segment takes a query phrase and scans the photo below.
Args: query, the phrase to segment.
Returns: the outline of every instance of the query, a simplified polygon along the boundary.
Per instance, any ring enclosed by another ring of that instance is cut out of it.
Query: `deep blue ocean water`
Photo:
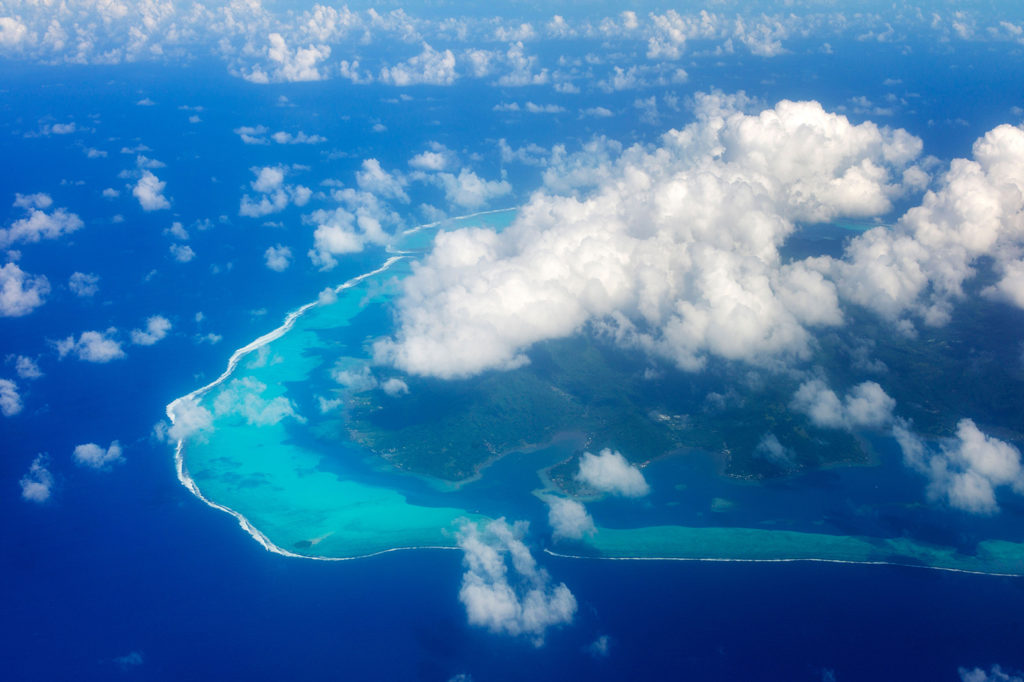
[[[176,482],[169,446],[149,436],[166,403],[219,375],[231,351],[277,325],[283,315],[321,290],[377,265],[380,250],[344,259],[330,274],[296,266],[283,276],[264,268],[261,253],[272,243],[290,244],[300,261],[312,238],[295,213],[267,218],[289,223],[285,229],[238,217],[238,201],[252,176],[248,166],[284,162],[315,166],[306,183],[334,174],[345,179],[371,153],[396,166],[428,138],[458,146],[457,136],[552,144],[572,137],[545,123],[511,132],[486,115],[497,95],[481,85],[481,97],[427,88],[446,125],[424,130],[418,109],[384,108],[389,142],[370,141],[369,119],[380,115],[384,89],[300,84],[255,88],[225,75],[221,64],[166,70],[130,66],[45,68],[0,63],[0,154],[9,161],[0,165],[0,217],[5,225],[16,216],[13,194],[43,191],[84,218],[87,226],[64,240],[21,246],[23,269],[48,275],[55,290],[47,304],[26,318],[0,319],[0,352],[38,356],[45,378],[21,383],[25,412],[0,422],[0,616],[0,678],[15,680],[347,679],[446,680],[462,672],[477,680],[555,679],[956,680],[959,666],[1024,669],[1024,580],[884,566],[598,561],[538,557],[557,581],[565,581],[580,603],[573,625],[550,632],[543,648],[469,627],[458,597],[461,558],[455,551],[414,551],[340,563],[291,559],[267,553],[226,515],[208,508]],[[949,58],[961,68],[934,73],[924,59],[898,62],[883,47],[860,60],[854,77],[846,64],[822,59],[810,80],[797,67],[796,56],[693,69],[685,91],[744,88],[764,98],[815,97],[831,108],[880,86],[892,74],[921,89],[929,104],[893,122],[924,138],[926,151],[943,158],[967,154],[971,141],[997,123],[1009,121],[1020,92],[1009,86],[1021,60],[993,64],[969,52]],[[124,333],[157,313],[175,323],[171,336],[151,348],[127,347],[128,358],[104,366],[58,359],[47,341],[113,325]],[[135,159],[118,150],[142,141],[168,166],[158,172],[175,204],[170,212],[143,214],[116,175]],[[231,129],[249,124],[324,135],[352,156],[328,160],[315,148],[244,149]],[[37,453],[48,453],[57,482],[49,504],[33,506],[20,499],[17,483]],[[107,472],[85,471],[70,462],[75,444],[121,439],[126,461]],[[579,140],[601,131],[624,141],[653,139],[661,127],[638,133],[613,119],[601,126],[565,121]],[[198,256],[189,264],[171,263],[164,231],[173,219],[184,223]],[[70,137],[24,138],[46,116],[96,130]],[[75,270],[101,274],[99,295],[77,300],[63,285]],[[586,647],[601,635],[609,638],[608,657],[593,657]],[[510,181],[528,188],[531,170],[510,166]],[[184,104],[204,106],[202,124],[188,124]],[[106,159],[86,159],[81,144],[109,150]],[[224,336],[219,344],[197,343],[194,336],[211,332]],[[108,185],[123,192],[114,203],[98,195]],[[143,109],[133,103],[148,95],[159,105]],[[989,103],[979,116],[970,105],[979,98]],[[282,93],[299,107],[276,107]],[[193,225],[205,218],[216,224],[204,232]],[[528,89],[507,97],[539,97]],[[938,109],[945,117],[927,125]]]

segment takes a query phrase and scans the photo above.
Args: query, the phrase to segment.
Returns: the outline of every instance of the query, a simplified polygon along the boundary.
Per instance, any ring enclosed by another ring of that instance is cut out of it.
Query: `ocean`
[[[30,317],[0,319],[1,353],[35,356],[46,376],[22,387],[25,409],[17,419],[0,420],[0,544],[0,601],[5,633],[0,640],[0,678],[13,680],[228,679],[449,680],[463,674],[474,680],[564,679],[957,680],[959,667],[1024,669],[1024,580],[910,567],[797,562],[769,563],[565,559],[533,551],[554,581],[567,584],[580,605],[573,624],[549,631],[542,647],[470,626],[458,598],[462,553],[451,550],[410,550],[339,563],[273,555],[240,529],[235,519],[206,505],[177,482],[172,446],[152,434],[168,402],[219,377],[231,352],[276,327],[285,315],[323,290],[380,265],[381,249],[347,257],[331,272],[274,273],[261,262],[266,246],[283,242],[303,259],[312,231],[290,213],[277,225],[238,217],[238,201],[254,176],[247,164],[289,163],[316,169],[309,179],[350,174],[375,147],[367,122],[386,93],[374,85],[349,98],[341,85],[326,94],[300,83],[257,90],[225,74],[221,64],[166,70],[143,67],[35,67],[2,63],[3,157],[21,162],[0,164],[1,204],[8,206],[16,193],[44,191],[82,216],[87,225],[64,241],[23,246],[20,264],[26,271],[47,273],[55,293]],[[1006,119],[1018,95],[1008,85],[1017,69],[995,65],[969,79],[930,73],[922,59],[891,75],[918,83],[949,121],[969,117],[971,125],[927,124],[928,115],[918,111],[897,122],[924,138],[929,154],[965,155],[977,134]],[[57,358],[53,341],[115,325],[123,335],[155,313],[172,319],[174,332],[154,347],[129,347],[126,359],[102,365]],[[693,69],[687,90],[748,85],[754,92],[845,101],[835,80],[813,88],[784,59],[735,75]],[[316,149],[245,150],[231,129],[249,123],[317,131],[350,155],[328,159]],[[172,212],[142,213],[119,175],[141,153],[164,161]],[[471,131],[482,140],[503,134],[502,125],[481,123],[492,99],[480,98],[479,111],[433,89],[450,135]],[[423,138],[418,111],[409,109],[389,120],[388,154],[396,165]],[[20,499],[18,481],[41,452],[56,476],[52,499],[43,506]],[[74,445],[118,439],[125,461],[101,472],[73,465]],[[70,120],[90,131],[87,139],[25,138],[41,120]],[[169,254],[171,221],[183,222],[197,256],[189,263],[175,263]],[[90,299],[75,298],[64,284],[74,271],[100,273],[100,292]],[[890,56],[883,50],[862,64],[862,82],[842,87],[878,89]],[[588,125],[577,136],[600,133],[647,142],[657,135]],[[559,133],[537,123],[523,138],[551,145]],[[991,98],[991,113],[971,118],[970,99]],[[191,124],[179,105],[203,105],[202,124]],[[148,96],[164,106],[135,110],[135,101]],[[106,158],[86,158],[84,144],[107,150]],[[281,94],[300,105],[297,113],[278,106]],[[113,202],[99,196],[105,186],[122,192]],[[964,65],[985,61],[965,52],[957,57]],[[327,97],[332,107],[300,106]],[[143,142],[148,151],[121,154]],[[791,79],[773,88],[768,79]]]

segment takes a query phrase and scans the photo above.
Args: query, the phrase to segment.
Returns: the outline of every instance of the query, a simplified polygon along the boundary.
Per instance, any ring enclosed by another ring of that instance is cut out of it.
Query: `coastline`
[[[457,549],[453,546],[422,546],[398,547],[350,557],[332,557],[299,554],[285,549],[275,544],[243,515],[237,511],[208,499],[201,491],[189,474],[184,461],[184,438],[176,442],[174,459],[176,472],[179,482],[194,495],[209,506],[232,516],[238,521],[240,527],[268,551],[283,556],[324,561],[344,561],[375,556],[397,551],[420,549]],[[303,314],[316,305],[319,301],[312,301],[287,314],[281,325],[233,352],[229,359],[226,370],[212,382],[174,400],[166,406],[165,412],[171,424],[175,424],[175,407],[185,401],[192,400],[205,394],[228,379],[244,357],[286,334]],[[335,287],[334,292],[339,293],[356,285],[366,279],[386,271],[397,262],[403,260],[405,256],[391,256],[379,268],[355,277]]]
[[[622,561],[684,561],[770,563],[788,563],[800,561],[827,563],[900,566],[925,568],[976,575],[1011,577],[1024,577],[1024,567],[1018,572],[997,570],[987,571],[912,560],[913,554],[907,554],[904,561],[897,552],[890,553],[894,560],[870,558],[859,559],[835,558],[811,555],[774,558],[749,556],[700,556],[700,552],[692,552],[690,556],[671,556],[672,550],[668,549],[669,556],[630,556],[628,549],[620,555],[613,553],[602,555],[601,547],[592,545],[595,554],[575,554],[544,548],[544,553],[561,558],[617,560]],[[350,556],[329,556],[295,553],[276,544],[241,513],[206,497],[189,473],[184,459],[185,439],[178,439],[175,448],[175,469],[180,483],[205,504],[233,516],[241,527],[267,551],[283,556],[324,561],[345,561],[405,550],[426,549],[458,549],[452,545],[415,545],[396,547]],[[210,383],[174,400],[166,406],[165,411],[171,424],[175,424],[175,409],[183,403],[201,397],[229,379],[236,370],[243,358],[287,334],[304,314],[320,302],[313,300],[288,313],[279,326],[233,352],[229,358],[226,370]],[[407,256],[391,255],[380,267],[353,278],[333,288],[334,293],[340,293],[357,285],[367,279],[384,272]],[[851,536],[827,536],[830,542],[885,543],[886,539]],[[504,455],[496,455],[481,466],[475,475],[454,484],[453,489],[480,478],[482,470]],[[576,438],[580,433],[568,431],[554,434],[547,444],[563,438]],[[541,475],[542,483],[547,487],[533,494],[548,492],[552,482]],[[685,534],[699,529],[675,526],[676,532]],[[545,444],[534,444],[513,451],[540,449]],[[473,215],[504,212],[513,209],[501,209]],[[722,531],[751,529],[717,528]],[[411,229],[424,229],[438,223]],[[685,547],[686,543],[678,543],[677,547]]]
[[[805,562],[862,565],[893,566],[931,570],[996,577],[1022,578],[1024,575],[1012,573],[990,572],[913,563],[906,563],[878,560],[862,561],[813,557],[767,559],[745,558],[649,556],[599,556],[568,554],[545,548],[544,553],[557,558],[610,561],[672,561],[728,563],[788,563]]]

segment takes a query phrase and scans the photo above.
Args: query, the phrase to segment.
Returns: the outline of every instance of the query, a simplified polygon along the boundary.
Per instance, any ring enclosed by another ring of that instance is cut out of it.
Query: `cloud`
[[[133,651],[123,656],[115,657],[114,662],[121,670],[126,671],[141,666],[144,662],[144,658],[142,652],[137,651]]]
[[[548,69],[543,68],[536,70],[538,58],[532,55],[526,55],[524,46],[522,42],[515,42],[510,45],[506,53],[499,58],[509,70],[498,78],[497,85],[504,87],[517,87],[533,85],[541,85],[547,83],[549,79]]]
[[[469,623],[496,633],[529,637],[536,646],[542,646],[547,628],[571,623],[577,609],[576,600],[563,582],[553,586],[549,573],[538,566],[522,539],[527,527],[523,521],[509,526],[503,518],[490,522],[481,530],[475,522],[465,522],[457,533],[458,544],[464,553],[463,563],[466,569],[458,597],[466,609]]]
[[[1000,510],[995,496],[998,488],[1009,487],[1018,494],[1024,494],[1024,471],[1019,450],[1007,443],[982,433],[971,419],[961,419],[957,426],[956,437],[941,440],[937,451],[928,447],[911,429],[907,422],[900,421],[894,426],[893,433],[901,448],[905,464],[929,478],[928,495],[931,500],[943,500],[952,507],[977,514],[992,515]]]
[[[378,387],[379,383],[369,366],[365,364],[352,365],[347,361],[339,361],[331,372],[332,379],[349,391],[355,393],[368,391]]]
[[[611,643],[609,636],[605,635],[601,635],[590,644],[587,647],[587,652],[592,656],[596,658],[604,658],[608,657]]]
[[[168,438],[173,442],[196,436],[202,438],[205,433],[213,430],[213,415],[209,410],[199,404],[195,398],[182,398],[173,403],[171,411],[174,416],[173,423],[166,433]]]
[[[96,294],[99,289],[98,284],[100,279],[98,275],[90,273],[75,272],[70,276],[68,285],[70,289],[76,296],[83,297],[90,297]]]
[[[47,468],[48,458],[40,453],[33,461],[28,472],[19,482],[22,492],[22,498],[28,501],[40,503],[47,501],[50,497],[54,483],[54,477]]]
[[[158,160],[147,157],[140,154],[136,158],[136,164],[137,168],[154,169],[158,169],[166,167],[166,164]]]
[[[791,408],[807,415],[815,426],[830,428],[840,428],[851,430],[858,428],[876,428],[891,422],[896,403],[877,383],[869,381],[857,385],[841,400],[828,386],[825,382],[819,379],[813,379],[802,383],[791,401]]]
[[[115,440],[105,449],[94,443],[87,443],[76,446],[73,452],[73,457],[77,465],[86,466],[95,469],[104,469],[109,465],[123,461],[122,450],[119,442]]]
[[[39,378],[43,376],[42,372],[35,361],[29,357],[18,355],[15,359],[15,368],[17,373],[20,378],[30,380]]]
[[[1005,672],[1000,665],[993,665],[987,672],[981,668],[966,669],[962,667],[958,669],[961,682],[1024,682],[1024,676]]]
[[[356,181],[360,189],[386,199],[396,199],[403,202],[408,202],[409,198],[403,188],[403,179],[398,175],[391,174],[384,170],[376,159],[365,159],[362,164],[361,170],[356,173]]]
[[[136,345],[150,346],[165,338],[172,326],[170,321],[166,318],[158,315],[147,318],[145,330],[137,329],[133,329],[130,333],[132,343]]]
[[[169,250],[172,256],[177,262],[186,263],[194,259],[196,253],[189,245],[171,244]]]
[[[531,101],[527,101],[523,106],[515,102],[508,103],[504,102],[493,106],[492,111],[503,112],[519,112],[521,111],[529,113],[561,113],[567,111],[564,107],[553,104],[539,105]]]
[[[793,450],[782,445],[775,434],[771,433],[766,433],[762,437],[755,449],[755,456],[761,457],[779,465],[785,467],[792,466],[794,459],[794,454]]]
[[[188,231],[184,227],[180,221],[173,221],[170,228],[165,229],[165,234],[169,234],[174,238],[185,241],[190,238]]]
[[[253,145],[264,145],[270,143],[266,136],[268,129],[264,126],[259,126],[242,126],[233,130],[235,134],[239,135],[243,143]]]
[[[327,141],[327,138],[316,134],[308,135],[302,131],[295,134],[282,131],[278,131],[271,135],[271,139],[278,144],[320,144]]]
[[[68,212],[61,207],[49,212],[44,211],[52,204],[51,198],[44,194],[22,195],[17,193],[14,206],[24,208],[27,213],[26,217],[15,220],[8,229],[0,229],[0,248],[5,248],[19,242],[34,243],[44,239],[55,239],[78,230],[83,226],[83,222],[76,214]]]
[[[267,38],[269,45],[265,48],[264,53],[268,61],[268,71],[257,65],[242,77],[254,83],[316,81],[324,78],[319,69],[319,63],[327,59],[331,53],[331,48],[326,45],[309,45],[303,48],[290,49],[281,33],[273,32]]]
[[[266,145],[272,141],[278,144],[318,144],[328,141],[325,137],[318,135],[308,135],[301,131],[295,134],[280,131],[270,134],[267,126],[242,126],[232,131],[239,136],[245,144],[254,145]]]
[[[572,335],[589,326],[623,346],[640,349],[694,372],[711,356],[763,365],[809,357],[813,328],[843,323],[836,286],[807,261],[783,262],[778,250],[801,222],[823,222],[842,216],[871,216],[892,210],[892,199],[906,192],[902,176],[920,151],[920,141],[905,132],[853,123],[813,102],[782,102],[753,116],[742,111],[747,99],[714,94],[696,97],[697,121],[683,129],[666,132],[657,147],[635,146],[618,154],[615,144],[597,141],[572,158],[555,154],[545,179],[561,193],[536,192],[504,232],[470,227],[437,235],[432,251],[402,283],[395,336],[375,344],[375,358],[410,373],[443,377],[467,376],[487,369],[516,367],[526,362],[525,350],[538,341]],[[451,193],[465,191],[469,185],[449,176]]]
[[[562,538],[579,539],[586,534],[592,534],[596,532],[593,520],[582,503],[572,499],[552,496],[544,498],[549,507],[548,522],[552,529],[552,536],[556,539]]]
[[[233,379],[225,388],[220,391],[214,401],[213,412],[217,417],[240,416],[250,425],[264,426],[277,424],[288,416],[301,422],[306,421],[296,413],[293,405],[289,399],[283,396],[278,396],[268,400],[261,395],[268,389],[266,385],[251,377],[245,377],[241,379]]]
[[[493,199],[511,193],[511,185],[506,181],[491,181],[485,180],[470,170],[462,168],[457,176],[451,173],[437,173],[431,176],[444,190],[446,199],[457,207],[471,210],[480,208]]]
[[[6,417],[10,417],[20,413],[23,407],[17,385],[13,381],[6,379],[0,379],[0,412]]]
[[[16,46],[26,39],[29,35],[27,26],[16,18],[8,16],[0,17],[0,46],[7,48],[12,48]]]
[[[625,497],[641,497],[650,493],[650,488],[639,469],[628,462],[621,453],[605,448],[597,455],[585,451],[580,457],[579,470],[575,476],[576,480],[598,491]]]
[[[874,228],[851,241],[842,260],[823,258],[814,266],[834,279],[843,297],[893,320],[910,313],[930,325],[944,325],[950,318],[953,303],[964,298],[963,284],[975,276],[978,261],[989,256],[999,280],[985,293],[1024,308],[1024,299],[1018,286],[1024,274],[1020,253],[1024,250],[1024,234],[1019,219],[1024,203],[1024,129],[1002,124],[974,142],[972,160],[954,159],[935,190],[927,192],[920,206],[908,210],[893,228]]]
[[[163,194],[166,183],[162,181],[149,170],[144,170],[137,184],[133,187],[132,194],[136,197],[144,211],[150,211],[166,209],[170,208],[170,203]]]
[[[35,276],[25,272],[14,263],[8,263],[0,267],[0,317],[16,317],[26,315],[44,303],[44,299],[51,289],[47,278],[41,275]]]
[[[417,170],[426,171],[443,171],[453,166],[456,162],[454,153],[443,144],[436,142],[430,142],[430,149],[414,156],[409,161],[409,166]]]
[[[381,383],[381,389],[388,395],[394,397],[401,395],[408,394],[409,390],[408,385],[403,380],[393,377]]]
[[[255,199],[251,198],[248,194],[244,195],[240,203],[239,214],[248,217],[260,217],[284,210],[290,202],[297,206],[304,206],[312,195],[312,191],[307,187],[300,185],[285,184],[286,167],[278,166],[255,167],[250,170],[257,175],[251,183],[251,188],[262,195]]]
[[[96,363],[105,363],[126,357],[119,342],[110,337],[117,332],[116,328],[111,328],[104,332],[92,331],[83,332],[76,341],[73,335],[55,343],[60,358],[73,353],[81,360]]]
[[[282,272],[288,268],[291,262],[292,253],[290,247],[278,245],[268,247],[264,254],[265,262],[266,266],[270,269],[277,272]]]
[[[455,66],[456,62],[454,54],[447,49],[442,52],[435,50],[427,43],[423,43],[423,49],[420,54],[396,65],[382,68],[380,72],[380,80],[385,83],[402,87],[421,84],[434,85],[452,85],[457,78]]]
[[[317,210],[304,219],[316,225],[314,236],[314,246],[308,253],[311,260],[323,270],[332,269],[337,263],[335,256],[362,251],[368,244],[385,245],[390,239],[384,225],[396,226],[402,223],[396,212],[389,210],[376,195],[366,191],[349,188],[332,190],[331,196],[343,206],[332,210]]]

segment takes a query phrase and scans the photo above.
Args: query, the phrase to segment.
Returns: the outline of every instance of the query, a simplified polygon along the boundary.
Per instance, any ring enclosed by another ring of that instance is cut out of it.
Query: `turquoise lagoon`
[[[653,493],[642,501],[602,498],[585,500],[598,531],[576,542],[547,538],[545,496],[558,494],[546,473],[588,445],[585,434],[561,433],[550,442],[500,457],[471,479],[455,483],[402,471],[345,436],[344,402],[362,389],[357,378],[369,365],[369,342],[389,332],[389,302],[417,256],[427,250],[437,229],[475,225],[501,230],[514,220],[515,208],[444,221],[407,231],[381,268],[337,287],[335,300],[316,300],[291,313],[282,326],[234,353],[223,376],[168,406],[168,416],[175,422],[190,403],[207,411],[213,423],[178,442],[176,458],[181,482],[210,505],[234,515],[245,529],[269,550],[295,556],[323,559],[349,559],[398,549],[455,547],[455,532],[461,523],[502,517],[530,520],[533,538],[553,554],[588,558],[759,561],[807,560],[911,565],[971,572],[1024,575],[1024,545],[1019,530],[1024,507],[1009,500],[1001,517],[976,519],[927,505],[922,481],[903,466],[891,437],[863,437],[873,460],[866,465],[829,468],[757,483],[722,476],[714,454],[697,451],[680,452],[650,462],[644,469]],[[348,371],[348,387],[339,384],[336,373]]]

